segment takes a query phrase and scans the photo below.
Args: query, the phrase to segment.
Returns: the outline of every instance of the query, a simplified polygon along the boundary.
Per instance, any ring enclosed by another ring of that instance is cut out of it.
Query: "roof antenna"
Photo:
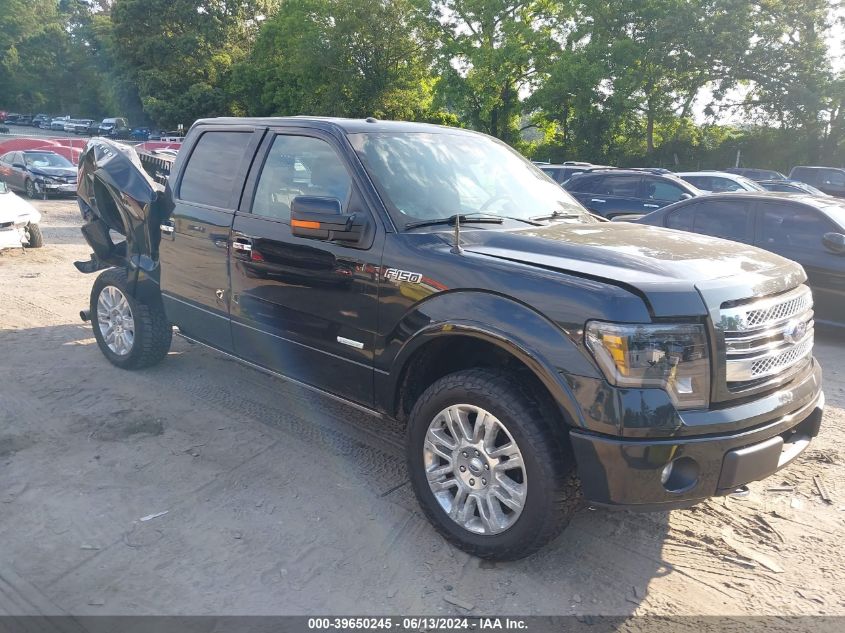
[[[460,214],[456,214],[455,219],[454,240],[454,244],[451,252],[455,254],[462,254],[463,250],[460,243],[460,224],[461,218]]]

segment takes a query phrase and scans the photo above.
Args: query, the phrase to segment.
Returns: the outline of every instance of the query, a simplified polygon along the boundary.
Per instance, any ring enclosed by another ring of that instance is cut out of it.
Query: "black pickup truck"
[[[81,272],[98,272],[87,311],[100,349],[115,366],[132,370],[157,363],[167,355],[173,331],[250,364],[407,427],[407,460],[412,485],[427,516],[446,538],[475,556],[512,560],[536,550],[560,532],[580,503],[646,510],[681,508],[770,475],[794,459],[818,432],[824,403],[820,367],[813,357],[813,299],[801,266],[766,251],[713,238],[597,219],[538,169],[501,142],[474,132],[412,123],[294,117],[257,119],[225,118],[198,121],[189,132],[164,187],[146,176],[133,150],[100,138],[91,141],[81,159],[78,197],[92,259],[76,263]]]

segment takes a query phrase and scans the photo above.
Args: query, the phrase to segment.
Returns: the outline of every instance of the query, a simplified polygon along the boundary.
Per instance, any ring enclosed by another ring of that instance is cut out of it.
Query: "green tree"
[[[234,84],[247,112],[254,114],[309,114],[343,116],[423,119],[435,116],[431,111],[434,80],[430,71],[430,38],[423,12],[414,0],[288,0],[263,27],[251,55],[238,69],[234,77]]]
[[[524,110],[523,97],[538,86],[538,62],[548,56],[554,45],[551,35],[554,13],[560,6],[551,0],[433,0],[431,17],[440,30],[440,72],[443,78],[442,93],[445,103],[457,112],[461,120],[470,126],[514,144],[519,140],[519,123]]]
[[[247,56],[263,18],[275,7],[276,1],[270,0],[115,0],[111,12],[112,29],[111,40],[117,71],[135,87],[146,114],[154,121],[169,127],[205,116],[225,115],[232,113],[232,99],[227,90],[233,66]],[[125,97],[132,94],[124,88]]]

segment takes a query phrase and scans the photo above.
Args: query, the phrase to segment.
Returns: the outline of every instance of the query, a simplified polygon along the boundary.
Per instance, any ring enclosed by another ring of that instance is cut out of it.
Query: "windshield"
[[[23,155],[27,166],[36,167],[73,167],[72,163],[61,155],[46,152],[44,153],[27,153]]]
[[[411,223],[446,218],[458,214],[480,214],[527,220],[554,215],[575,216],[579,222],[596,222],[580,204],[527,160],[503,143],[481,135],[462,133],[379,133],[350,134],[349,139],[376,186],[397,226],[402,228]]]
[[[7,186],[5,182],[1,181],[0,182],[0,194],[3,194],[8,192]]]

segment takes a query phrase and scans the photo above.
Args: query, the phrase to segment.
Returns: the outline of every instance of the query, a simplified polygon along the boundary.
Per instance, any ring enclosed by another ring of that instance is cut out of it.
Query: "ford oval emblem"
[[[787,326],[784,332],[784,339],[786,342],[794,344],[803,339],[807,332],[807,323],[803,322],[794,322]]]

